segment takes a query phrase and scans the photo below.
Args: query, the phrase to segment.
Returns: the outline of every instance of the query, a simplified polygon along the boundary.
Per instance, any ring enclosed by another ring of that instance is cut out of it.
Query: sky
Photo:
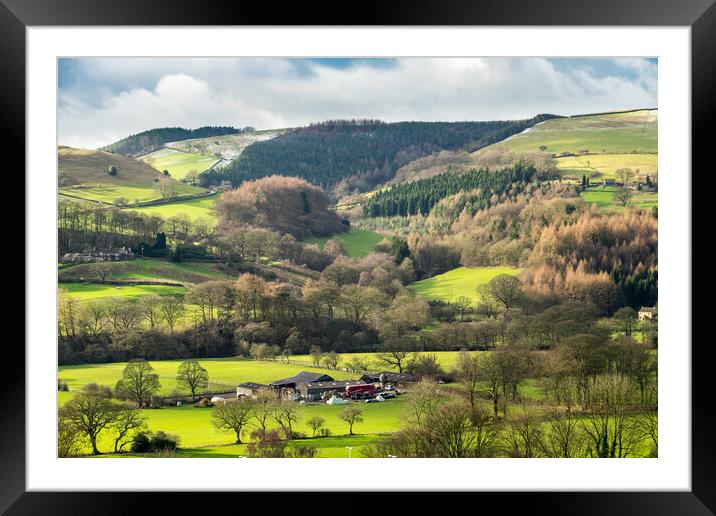
[[[394,59],[302,58],[61,58],[58,63],[58,144],[92,149],[153,127],[177,127],[194,128],[207,125],[252,126],[261,129],[296,127],[328,119],[349,118],[373,118],[385,121],[453,121],[523,119],[542,113],[569,115],[657,106],[657,59],[636,58],[398,58]]]

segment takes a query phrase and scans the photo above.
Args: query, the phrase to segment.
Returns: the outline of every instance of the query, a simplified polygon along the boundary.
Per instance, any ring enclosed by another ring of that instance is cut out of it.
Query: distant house
[[[658,311],[656,306],[652,307],[642,307],[638,312],[638,319],[641,321],[650,320],[648,321],[653,321],[657,320],[658,315]]]
[[[616,185],[616,181],[612,179],[604,179],[602,182],[602,186],[614,186]]]
[[[391,384],[398,385],[417,381],[417,377],[407,374],[403,374],[386,371],[382,371],[374,373],[365,374],[359,379],[362,381],[368,383],[378,383],[382,385]]]
[[[331,382],[335,380],[327,374],[319,373],[313,373],[302,371],[295,376],[275,381],[269,384],[270,387],[276,389],[290,389],[295,390],[298,385],[302,383],[321,382]]]
[[[239,384],[236,388],[236,394],[237,398],[243,396],[255,397],[261,389],[265,389],[269,386],[252,382],[244,382],[246,383]]]
[[[365,382],[361,381],[324,381],[320,382],[305,382],[298,385],[297,389],[302,398],[309,400],[320,400],[324,394],[332,392],[341,393],[345,392],[346,387],[354,385],[365,385]]]

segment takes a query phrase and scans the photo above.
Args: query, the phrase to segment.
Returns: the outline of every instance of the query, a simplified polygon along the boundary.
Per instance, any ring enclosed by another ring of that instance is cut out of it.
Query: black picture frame
[[[277,9],[278,4],[227,0],[204,1],[186,0],[0,0],[0,57],[4,78],[0,80],[0,128],[6,148],[13,148],[20,158],[16,170],[24,169],[25,130],[25,30],[28,26],[99,25],[292,25],[302,23],[310,25],[444,25],[553,26],[557,25],[596,26],[691,26],[692,76],[692,133],[693,169],[713,169],[708,136],[716,110],[716,0],[610,0],[598,2],[587,0],[523,0],[388,2],[363,2],[339,16],[335,4],[320,2],[286,4]],[[531,514],[712,514],[716,507],[716,434],[711,409],[715,404],[710,378],[709,343],[699,341],[692,351],[692,492],[672,492],[509,493],[511,507],[515,502],[529,504]],[[2,417],[0,424],[0,510],[9,514],[35,514],[132,513],[139,497],[161,496],[164,513],[186,505],[188,494],[153,494],[53,492],[25,492],[25,367],[25,353],[16,349],[15,366],[5,374],[0,394]],[[12,260],[2,257],[1,261],[17,270],[18,258],[15,254]],[[705,315],[693,304],[695,322]],[[501,495],[480,493],[482,502]],[[18,249],[22,235],[12,235]]]

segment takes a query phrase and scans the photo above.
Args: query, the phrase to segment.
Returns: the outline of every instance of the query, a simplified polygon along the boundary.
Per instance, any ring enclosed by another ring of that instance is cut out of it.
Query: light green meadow
[[[435,300],[447,302],[452,302],[461,297],[466,297],[476,301],[477,297],[476,287],[487,283],[495,277],[501,274],[518,275],[522,269],[511,267],[460,267],[415,283],[410,286],[417,294],[430,300]]]

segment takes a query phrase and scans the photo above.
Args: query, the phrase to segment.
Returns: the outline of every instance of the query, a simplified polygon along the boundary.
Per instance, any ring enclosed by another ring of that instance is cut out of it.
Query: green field
[[[259,362],[238,357],[216,358],[200,359],[201,364],[208,370],[210,382],[209,391],[234,390],[237,384],[249,381],[266,384],[276,380],[292,376],[301,371],[325,372],[337,380],[343,380],[353,378],[355,374],[342,371],[329,371],[325,369],[318,369],[302,365],[278,362]],[[113,386],[120,377],[127,363],[109,363],[107,364],[87,364],[59,367],[59,379],[68,383],[70,389],[76,389],[88,383],[95,383]],[[167,394],[177,388],[175,376],[178,368],[183,360],[151,361],[150,363],[160,377],[161,393]]]
[[[325,372],[337,379],[354,378],[356,374],[339,371],[333,371],[277,362],[259,362],[237,358],[222,359],[204,359],[199,362],[208,370],[210,381],[209,390],[232,392],[237,384],[247,381],[266,383],[296,374],[301,371],[316,371]],[[179,407],[167,407],[160,409],[145,409],[142,413],[147,417],[149,428],[179,435],[182,447],[217,446],[231,444],[234,440],[233,434],[217,430],[211,423],[211,410],[207,408],[196,408],[190,405]],[[66,403],[79,388],[88,383],[114,386],[127,363],[111,363],[107,364],[89,364],[73,366],[60,366],[58,372],[60,381],[67,382],[71,392],[58,392],[59,405]],[[354,431],[361,434],[391,432],[400,424],[402,400],[398,398],[381,403],[363,404],[365,423],[355,425]],[[305,422],[316,414],[326,418],[325,427],[338,436],[347,433],[347,425],[337,417],[342,407],[317,403],[299,406],[299,422],[294,426],[295,430],[312,435]],[[176,371],[182,360],[152,361],[151,363],[160,378],[161,393],[167,394],[176,388]],[[343,444],[336,444],[336,437],[310,443],[322,449],[321,456],[340,456],[340,449],[346,451]],[[236,456],[235,452],[223,447],[215,450],[187,450],[183,452],[186,456]],[[109,451],[110,443],[106,435],[100,442],[100,450]],[[355,439],[362,442],[359,446],[365,445],[365,440]],[[353,436],[344,438],[353,440]]]
[[[311,446],[318,449],[318,458],[349,458],[348,446],[352,447],[352,457],[361,458],[361,450],[367,445],[380,438],[380,434],[365,434],[351,436],[347,435],[334,436],[325,438],[292,440],[287,442],[287,449],[302,446]],[[177,457],[184,458],[237,458],[246,456],[246,444],[238,445],[233,445],[204,447],[198,448],[184,449],[177,452]]]
[[[172,178],[179,180],[183,179],[192,170],[198,173],[205,171],[220,160],[214,156],[195,153],[185,152],[169,148],[163,148],[138,158],[144,162],[161,172],[168,170]]]
[[[395,370],[397,373],[397,368],[391,367],[381,364],[377,360],[377,353],[373,352],[359,352],[357,353],[339,353],[338,355],[340,358],[339,368],[345,367],[353,358],[360,358],[367,361],[371,366],[371,370],[375,371],[386,370]],[[438,359],[441,366],[446,370],[453,368],[457,364],[458,351],[435,351],[429,353],[435,355]],[[311,363],[312,357],[309,355],[297,355],[291,357],[291,360],[300,361],[307,363]],[[332,374],[332,372],[327,374]]]
[[[317,244],[322,248],[328,240],[334,239],[341,241],[348,255],[354,258],[361,258],[371,253],[377,243],[384,239],[384,236],[370,231],[359,229],[352,229],[348,232],[329,237],[315,238],[308,238],[303,241],[306,243],[313,243]]]
[[[614,199],[616,188],[612,187],[591,187],[580,193],[581,197],[588,203],[595,204],[599,207],[617,210],[624,210],[624,207],[617,204]],[[646,209],[650,209],[658,206],[658,194],[655,192],[644,192],[634,191],[630,204],[636,207]]]
[[[144,296],[153,294],[157,295],[166,296],[170,295],[180,297],[184,295],[186,291],[185,287],[158,285],[125,285],[121,286],[113,285],[73,283],[60,283],[59,288],[65,289],[73,296],[77,298],[81,301],[86,301],[103,298],[110,298],[114,297],[133,300],[138,300]]]
[[[210,196],[194,199],[173,202],[159,205],[135,208],[130,208],[131,210],[150,215],[159,215],[166,218],[182,213],[188,216],[192,221],[201,218],[207,218],[215,221],[216,219],[212,209],[215,201],[218,197],[218,193]]]
[[[541,146],[546,146],[545,152],[558,154],[565,152],[577,153],[587,151],[592,154],[657,153],[657,136],[658,114],[657,110],[642,110],[635,112],[580,116],[548,120],[536,125],[524,132],[482,149],[478,153],[499,149],[517,152],[538,152]]]
[[[616,170],[623,168],[630,168],[641,173],[646,173],[656,176],[658,172],[658,154],[592,154],[586,155],[557,158],[557,166],[562,176],[572,176],[579,180],[583,174],[590,178],[603,179],[614,179]]]
[[[156,259],[149,259],[145,258],[121,262],[110,262],[110,271],[107,276],[107,280],[162,280],[175,281],[183,283],[198,283],[203,281],[225,279],[232,279],[232,276],[214,269],[211,263],[191,262],[174,262]],[[87,280],[99,280],[98,276],[93,270],[93,265],[86,264],[64,266],[59,272],[59,279],[72,279],[83,278]]]
[[[464,296],[473,300],[477,300],[476,286],[488,283],[495,276],[502,274],[518,275],[522,269],[510,267],[482,267],[476,268],[460,267],[439,275],[413,283],[411,287],[418,294],[430,300],[436,300],[448,302],[454,301],[459,297]]]
[[[139,184],[130,186],[105,184],[85,183],[86,184],[60,188],[58,193],[69,196],[82,198],[82,199],[107,203],[111,203],[120,198],[124,198],[127,202],[132,203],[136,201],[144,202],[158,199],[160,197],[158,193],[152,186]],[[193,186],[177,183],[175,188],[178,195],[191,195],[200,193],[204,190]]]
[[[129,203],[137,201],[143,202],[156,199],[160,196],[153,186],[163,177],[161,173],[141,161],[125,156],[100,151],[70,148],[61,146],[58,150],[58,185],[60,194],[92,201],[111,203],[122,197]],[[178,195],[187,195],[201,193],[203,189],[173,181],[174,186]],[[107,172],[112,165],[117,171],[116,175],[111,175]]]
[[[353,457],[360,457],[360,450],[383,434],[396,431],[405,421],[405,398],[399,397],[382,403],[358,403],[363,411],[364,422],[354,426],[355,436],[347,436],[348,426],[338,417],[343,406],[333,406],[318,402],[297,406],[298,420],[293,426],[295,431],[302,432],[310,438],[312,434],[306,423],[312,416],[322,416],[326,421],[325,426],[333,435],[328,438],[289,441],[288,446],[316,446],[320,457],[347,457],[346,446],[353,446]],[[187,404],[157,409],[143,409],[149,429],[153,431],[161,430],[179,436],[181,449],[177,452],[177,457],[237,457],[245,455],[245,445],[234,445],[234,433],[217,430],[211,423],[211,408],[197,408]],[[199,359],[209,373],[210,384],[209,389],[214,392],[224,391],[233,393],[236,384],[247,381],[253,381],[266,384],[272,381],[293,375],[302,370],[324,372],[337,379],[357,378],[358,374],[276,362],[260,362],[239,358]],[[127,363],[59,366],[58,379],[69,384],[70,392],[58,392],[58,405],[64,405],[84,384],[91,383],[114,386]],[[150,361],[160,378],[161,394],[168,394],[176,388],[175,372],[182,360]],[[528,379],[519,386],[521,396],[536,400],[545,399],[537,379]],[[441,365],[448,371],[456,364],[458,352],[435,352]],[[99,449],[104,452],[111,452],[112,444],[109,434],[105,433],[99,439]],[[341,354],[342,362],[358,355],[375,362],[376,353]],[[490,410],[490,401],[482,400],[486,410]],[[460,384],[451,384],[452,389],[461,389]],[[309,356],[298,356],[292,358],[308,360]]]
[[[330,438],[299,441],[292,445],[309,445],[318,447],[323,457],[347,457],[346,441],[360,448],[376,438],[376,434],[393,432],[399,427],[402,419],[404,402],[400,397],[380,403],[369,404],[357,402],[363,411],[364,422],[354,424],[354,433],[359,435],[348,436],[348,425],[338,417],[344,406],[321,403],[306,404],[298,407],[298,421],[293,426],[294,430],[305,434],[310,437],[312,432],[305,422],[314,416],[322,416],[326,421],[323,427],[329,429],[334,436]],[[235,433],[218,430],[211,422],[211,408],[197,408],[187,404],[180,407],[166,407],[159,409],[143,409],[142,413],[146,418],[149,429],[153,431],[159,430],[179,436],[181,448],[195,448],[182,451],[183,456],[197,457],[238,456],[243,451],[244,445],[225,446],[235,444]],[[109,433],[102,433],[98,442],[99,451],[106,452],[112,451],[112,443]],[[64,402],[69,399],[69,396],[62,396]],[[247,434],[253,429],[247,427]],[[244,441],[250,436],[244,435]],[[353,455],[358,455],[354,448]],[[84,453],[90,452],[88,447]]]

